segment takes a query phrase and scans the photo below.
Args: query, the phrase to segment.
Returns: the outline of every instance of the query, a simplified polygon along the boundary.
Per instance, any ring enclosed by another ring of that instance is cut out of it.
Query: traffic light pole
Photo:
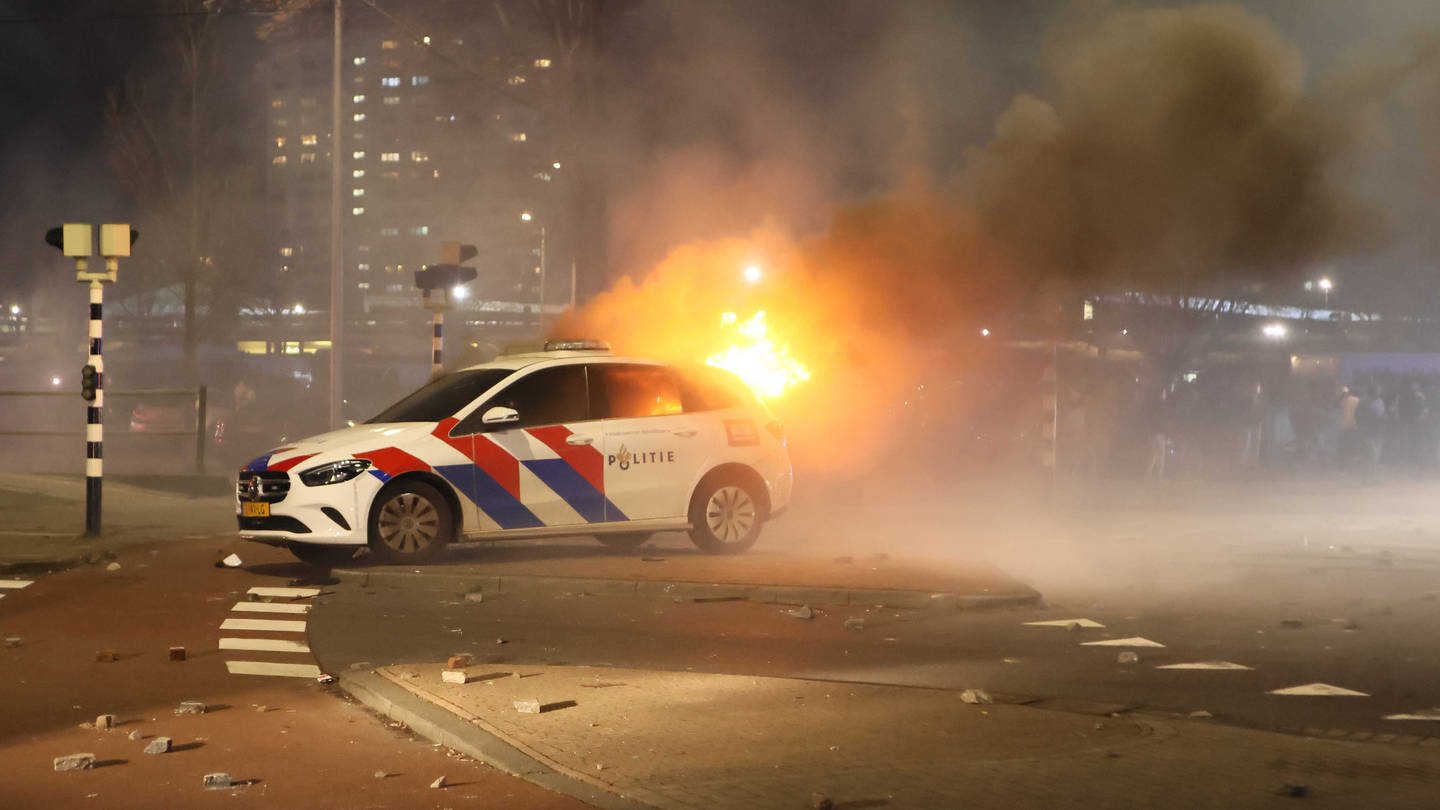
[[[442,373],[443,325],[444,314],[442,310],[436,308],[432,313],[432,378],[437,377]]]
[[[89,351],[88,364],[96,369],[94,399],[89,402],[87,410],[86,451],[86,536],[98,536],[101,532],[101,515],[103,460],[103,366],[102,343],[103,286],[100,280],[91,280],[89,287]]]

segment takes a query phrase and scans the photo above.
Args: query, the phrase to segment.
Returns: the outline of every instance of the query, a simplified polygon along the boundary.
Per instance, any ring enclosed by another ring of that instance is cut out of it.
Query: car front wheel
[[[705,480],[696,491],[690,508],[691,537],[696,546],[709,553],[726,554],[737,554],[749,549],[758,538],[763,520],[758,498],[751,483],[738,476],[721,476]]]
[[[379,493],[371,510],[368,533],[371,550],[380,562],[390,564],[409,564],[429,562],[438,556],[453,533],[454,522],[448,504],[435,486],[419,481],[401,481],[388,486]]]

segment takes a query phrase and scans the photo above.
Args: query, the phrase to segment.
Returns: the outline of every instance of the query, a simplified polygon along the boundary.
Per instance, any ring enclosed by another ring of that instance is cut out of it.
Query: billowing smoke
[[[1232,6],[1197,6],[1179,9],[1109,10],[1090,16],[1066,16],[1054,26],[1039,62],[1045,92],[1017,94],[995,121],[989,143],[965,150],[958,169],[944,173],[935,154],[959,151],[930,134],[907,131],[873,161],[890,169],[889,190],[865,200],[832,200],[824,227],[805,232],[752,222],[753,232],[676,247],[656,266],[622,281],[559,327],[561,332],[605,335],[621,350],[701,360],[716,348],[721,311],[766,308],[773,328],[817,373],[777,406],[820,437],[882,423],[885,414],[904,404],[924,371],[927,347],[956,346],[956,335],[975,335],[986,321],[1022,311],[1052,314],[1069,291],[1105,288],[1217,290],[1228,281],[1292,278],[1310,264],[1370,248],[1381,238],[1380,220],[1346,184],[1351,149],[1368,112],[1415,64],[1370,73],[1363,92],[1353,80],[1308,85],[1300,54],[1267,21]],[[879,49],[884,75],[903,83],[886,94],[874,117],[916,128],[940,117],[937,110],[917,109],[919,72],[894,66],[903,49]],[[705,162],[693,172],[671,175],[698,180],[687,193],[704,200],[715,166]],[[751,290],[740,281],[739,268],[756,261],[766,264],[766,280]],[[748,198],[752,220],[771,213],[764,195]],[[670,184],[663,197],[673,213],[687,205]],[[850,447],[839,463],[863,461],[865,448]],[[760,97],[755,106],[769,122],[776,107]],[[738,198],[725,186],[732,227]],[[809,180],[805,192],[843,184]],[[775,165],[777,156],[764,153],[753,166]],[[748,178],[743,162],[724,176]],[[813,156],[798,155],[793,165],[814,165]],[[821,142],[832,129],[816,126],[813,134]],[[959,48],[966,29],[951,29]]]

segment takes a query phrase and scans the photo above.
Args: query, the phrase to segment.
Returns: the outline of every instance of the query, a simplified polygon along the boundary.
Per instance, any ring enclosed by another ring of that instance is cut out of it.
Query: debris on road
[[[120,570],[122,566],[117,562],[110,562],[105,566],[105,570],[111,572]]]
[[[7,648],[16,648],[21,645],[22,639],[20,636],[6,636],[4,639],[4,646]]]
[[[389,775],[386,771],[382,770],[377,770],[374,774],[374,778],[379,779],[386,779]]]
[[[471,655],[467,653],[459,653],[450,656],[447,660],[447,669],[462,669],[468,666],[472,663],[473,659]]]
[[[187,649],[183,646],[171,646],[168,651],[169,661],[183,662],[187,660]]]
[[[484,594],[479,591],[464,593],[464,602],[481,603],[484,601]]]
[[[225,568],[223,567],[236,568],[242,566],[242,560],[236,554],[232,553],[217,563],[216,567]]]
[[[974,705],[984,705],[993,703],[993,699],[985,690],[979,689],[966,689],[961,692],[960,698],[963,703]]]
[[[1087,618],[1068,619],[1022,622],[1022,626],[1047,627],[1058,627],[1073,631],[1081,629],[1104,629],[1105,625]]]
[[[114,728],[115,724],[115,716],[112,714],[102,714],[97,717],[94,723],[94,727],[99,730],[110,730]]]
[[[144,735],[142,731],[138,730],[133,730],[127,735],[129,740],[134,741],[138,741],[144,739]]]
[[[327,673],[324,673],[316,678],[317,683],[324,685],[329,685],[335,683],[337,679],[335,676]]]
[[[174,714],[181,715],[204,714],[206,710],[206,704],[200,701],[182,701],[174,711]]]
[[[1285,619],[1280,622],[1280,627],[1287,629],[1301,629],[1304,627],[1304,623],[1300,620],[1296,619]]]
[[[1200,709],[1202,710],[1196,710],[1189,713],[1188,717],[1194,719],[1211,719],[1215,716],[1206,710]]]
[[[811,798],[811,806],[812,810],[831,810],[834,806],[833,800],[825,794],[814,792]]]
[[[98,663],[112,663],[118,660],[118,653],[112,649],[103,649],[96,652],[95,658]]]
[[[807,605],[802,605],[801,607],[786,612],[790,617],[803,620],[810,620],[814,618],[815,614],[812,608]]]
[[[214,790],[231,788],[233,784],[232,776],[228,773],[220,772],[203,775],[203,785],[205,789]]]
[[[448,783],[446,777],[442,775],[430,784],[430,788],[435,789],[442,789],[447,787]]]
[[[442,682],[456,684],[466,684],[469,679],[469,674],[462,669],[447,669],[442,671]]]
[[[855,617],[846,619],[843,624],[847,629],[858,630],[864,630],[866,625],[864,618]]]
[[[95,766],[96,758],[93,753],[79,753],[53,758],[53,770],[57,772],[76,770],[88,770]]]
[[[161,736],[152,740],[144,747],[144,754],[163,754],[171,752],[172,748],[172,738]]]
[[[513,701],[514,707],[518,713],[532,714],[538,714],[542,712],[542,705],[539,700],[519,700]]]
[[[1310,793],[1309,785],[1299,784],[1285,783],[1280,790],[1280,795],[1295,798],[1304,798],[1309,797]]]
[[[1132,651],[1123,651],[1118,656],[1117,660],[1120,665],[1132,665],[1138,663],[1139,659],[1138,654]]]

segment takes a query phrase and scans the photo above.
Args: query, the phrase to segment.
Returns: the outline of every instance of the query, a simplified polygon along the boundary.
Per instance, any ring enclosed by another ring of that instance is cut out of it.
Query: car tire
[[[291,553],[302,562],[312,566],[326,569],[343,565],[352,560],[358,550],[357,546],[345,545],[341,546],[304,543],[291,543],[288,548]]]
[[[635,549],[645,543],[652,535],[648,532],[629,532],[625,533],[596,535],[595,539],[608,548],[621,551],[627,551]]]
[[[387,564],[414,564],[432,561],[439,555],[453,534],[454,520],[448,503],[434,486],[417,480],[401,480],[382,489],[373,502],[368,523],[369,545],[377,560]]]
[[[762,512],[754,484],[739,475],[719,475],[706,478],[693,494],[689,513],[692,542],[703,551],[715,554],[738,554],[750,548],[758,539],[763,521]]]

